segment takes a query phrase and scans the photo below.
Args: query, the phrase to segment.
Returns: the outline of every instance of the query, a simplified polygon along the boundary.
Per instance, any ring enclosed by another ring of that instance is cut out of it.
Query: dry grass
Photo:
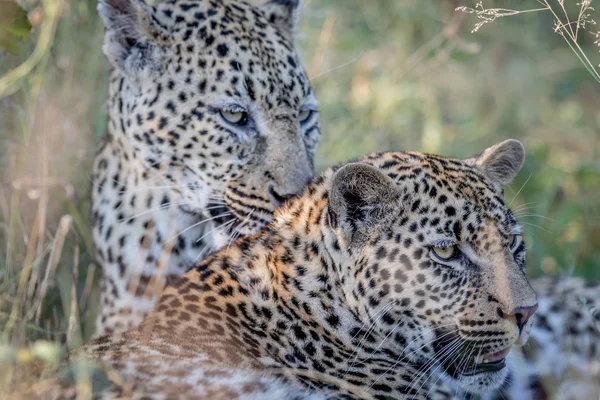
[[[597,25],[593,15],[595,10],[592,6],[592,0],[580,0],[580,2],[574,4],[578,7],[576,11],[569,14],[565,0],[535,0],[541,7],[532,9],[520,10],[515,10],[503,8],[487,8],[483,6],[483,1],[479,1],[474,8],[463,6],[456,7],[456,10],[464,13],[475,14],[479,20],[470,33],[476,33],[481,27],[494,21],[499,18],[534,12],[548,12],[552,14],[554,22],[553,31],[561,36],[586,69],[594,78],[600,84],[600,73],[597,68],[599,65],[595,65],[588,57],[580,45],[580,36],[586,33],[595,38],[594,44],[600,47],[600,31],[594,31],[591,29]]]

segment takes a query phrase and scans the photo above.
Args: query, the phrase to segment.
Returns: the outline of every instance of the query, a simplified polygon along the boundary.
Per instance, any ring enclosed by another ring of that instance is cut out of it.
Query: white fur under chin
[[[446,372],[441,372],[439,374],[441,379],[449,383],[449,384],[455,392],[459,394],[459,397],[463,396],[468,393],[480,395],[483,400],[489,397],[489,396],[503,385],[507,378],[509,370],[508,366],[497,372],[479,374],[472,376],[462,376],[458,380],[449,376]]]

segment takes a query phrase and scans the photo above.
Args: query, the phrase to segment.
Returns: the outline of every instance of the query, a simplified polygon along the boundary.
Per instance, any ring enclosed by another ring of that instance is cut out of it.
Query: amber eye
[[[521,235],[510,235],[508,239],[509,246],[508,246],[510,250],[515,250],[519,242],[519,239]]]
[[[454,258],[455,258],[457,251],[457,247],[453,245],[452,246],[442,247],[437,247],[435,246],[431,248],[432,253],[439,259],[443,261],[448,261]]]
[[[298,118],[301,124],[302,123],[306,122],[311,118],[313,111],[308,109],[307,109],[305,110],[301,110]]]
[[[232,124],[239,125],[245,125],[248,120],[248,113],[244,111],[232,110],[221,110],[220,115],[228,122]]]

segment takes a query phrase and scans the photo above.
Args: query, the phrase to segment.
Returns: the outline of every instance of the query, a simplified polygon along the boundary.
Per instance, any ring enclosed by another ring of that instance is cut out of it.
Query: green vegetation
[[[447,1],[393,0],[305,0],[299,39],[307,68],[320,101],[323,135],[317,159],[317,169],[373,151],[394,150],[419,150],[464,158],[510,136],[522,140],[529,152],[525,167],[506,196],[527,230],[528,265],[530,276],[575,274],[599,281],[600,272],[600,88],[589,68],[597,72],[600,59],[594,33],[580,31],[576,42],[591,64],[582,65],[581,56],[554,30],[554,18],[550,12],[530,12],[499,19],[472,33],[478,15],[454,11],[457,6],[475,7],[475,0]],[[0,330],[2,334],[0,360],[58,359],[61,352],[46,343],[18,353],[15,349],[41,339],[76,346],[91,335],[98,292],[89,227],[91,158],[105,130],[108,65],[101,52],[103,28],[95,9],[97,0],[21,0],[33,29],[27,40],[22,19],[8,50],[16,54],[0,53],[0,129]],[[537,8],[537,1],[508,0],[501,3],[508,9]]]

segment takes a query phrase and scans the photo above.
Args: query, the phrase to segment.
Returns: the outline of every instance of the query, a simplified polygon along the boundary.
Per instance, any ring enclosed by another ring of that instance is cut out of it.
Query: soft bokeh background
[[[475,6],[475,0],[305,0],[298,41],[320,103],[323,136],[316,162],[319,169],[375,150],[419,150],[464,158],[508,137],[522,139],[528,151],[527,163],[506,196],[527,230],[529,275],[580,275],[596,282],[600,277],[600,84],[593,79],[561,37],[553,32],[553,17],[545,11],[498,19],[471,35],[476,17],[453,11],[457,5]],[[15,55],[0,54],[0,77],[35,53],[40,63],[24,77],[12,95],[0,100],[0,326],[3,336],[0,357],[55,357],[54,348],[35,348],[17,354],[13,348],[42,338],[75,346],[91,335],[98,294],[89,223],[91,162],[107,124],[105,108],[109,67],[101,52],[103,28],[95,9],[97,0],[21,0],[34,29]],[[485,5],[517,9],[538,8],[535,0],[487,1]],[[579,41],[595,66],[600,62],[594,35],[584,34]],[[55,32],[47,22],[53,6],[59,10]],[[39,38],[48,39],[47,51],[33,52]]]

